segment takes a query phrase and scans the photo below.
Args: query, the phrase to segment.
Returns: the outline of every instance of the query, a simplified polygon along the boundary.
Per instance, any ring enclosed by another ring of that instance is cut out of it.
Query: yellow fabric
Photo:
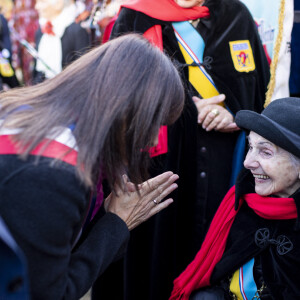
[[[218,91],[210,81],[203,73],[198,67],[193,66],[189,66],[188,68],[189,72],[189,80],[193,86],[203,98],[209,98],[220,94]],[[191,64],[194,62],[190,55],[187,52],[181,45],[182,44],[178,43],[181,51],[187,64]]]
[[[239,40],[235,41],[229,42],[230,50],[235,69],[239,72],[249,72],[255,70],[255,64],[252,49],[249,40]]]
[[[276,82],[276,71],[279,59],[279,52],[282,44],[283,34],[283,24],[285,16],[285,0],[281,0],[280,7],[280,11],[278,24],[279,28],[278,27],[278,32],[275,44],[273,51],[274,52],[273,57],[270,68],[271,77],[268,85],[268,89],[266,95],[266,100],[264,106],[265,108],[270,104],[273,93],[275,88]]]
[[[231,281],[230,286],[230,290],[235,296],[236,294],[237,299],[239,300],[243,300],[243,298],[240,291],[239,280],[239,268],[234,274]]]
[[[11,66],[10,67],[10,63],[4,58],[0,58],[0,74],[4,77],[10,77],[14,75],[14,72]]]

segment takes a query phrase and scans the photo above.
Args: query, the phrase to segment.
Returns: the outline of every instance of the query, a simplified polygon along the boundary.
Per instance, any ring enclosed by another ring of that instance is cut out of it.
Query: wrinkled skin
[[[300,164],[293,161],[290,154],[285,150],[275,145],[271,142],[265,139],[256,133],[251,131],[248,138],[249,142],[249,150],[243,165],[251,171],[255,179],[255,189],[256,193],[262,196],[273,195],[280,197],[288,197],[293,194],[296,190],[300,188]]]

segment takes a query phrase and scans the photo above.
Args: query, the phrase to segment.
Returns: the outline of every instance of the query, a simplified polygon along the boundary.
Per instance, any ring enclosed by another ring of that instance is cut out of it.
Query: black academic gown
[[[197,110],[191,98],[197,94],[188,81],[188,69],[183,67],[184,61],[170,23],[155,19],[136,11],[123,8],[120,13],[112,32],[112,38],[128,32],[143,33],[155,24],[162,25],[164,50],[180,69],[186,92],[186,97],[184,111],[176,123],[168,128],[168,154],[154,158],[151,170],[152,176],[169,169],[179,175],[178,188],[171,196],[175,201],[172,205],[132,231],[131,238],[125,259],[113,267],[96,282],[93,291],[94,299],[124,299],[128,300],[141,299],[166,300],[170,295],[174,279],[182,272],[198,251],[210,222],[219,204],[229,188],[233,153],[238,133],[205,132],[197,123]],[[242,109],[248,109],[260,112],[263,108],[267,84],[269,80],[269,67],[254,23],[250,14],[243,4],[235,0],[207,0],[206,4],[211,12],[211,17],[206,20],[201,20],[197,27],[205,42],[204,58],[210,62],[206,69],[215,82],[220,92],[226,94],[226,104],[233,114]],[[254,71],[247,73],[235,71],[229,47],[229,41],[250,40],[256,67]]]

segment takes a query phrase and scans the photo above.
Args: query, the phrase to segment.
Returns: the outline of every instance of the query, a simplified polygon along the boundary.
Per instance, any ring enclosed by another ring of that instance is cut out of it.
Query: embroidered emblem
[[[255,63],[254,61],[252,49],[250,44],[248,40],[241,40],[237,41],[229,42],[231,54],[235,69],[240,72],[247,72],[255,70]]]

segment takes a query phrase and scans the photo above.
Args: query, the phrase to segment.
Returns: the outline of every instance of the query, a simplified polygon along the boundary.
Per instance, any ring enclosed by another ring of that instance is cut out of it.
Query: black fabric
[[[64,33],[61,38],[62,50],[62,67],[66,66],[78,58],[90,49],[91,45],[90,35],[88,34],[87,30],[83,28],[80,24],[72,23],[66,28]],[[39,83],[45,79],[43,72],[39,72],[34,69],[33,75],[33,79],[34,83]],[[35,34],[35,40],[37,49],[43,34],[39,26]]]
[[[300,137],[299,133],[300,123],[300,98],[289,98],[276,99],[276,101],[272,101],[262,113],[263,114],[258,114],[252,111],[241,111],[237,114],[236,119],[237,125],[250,131],[253,131],[277,145],[300,158]]]
[[[80,183],[73,166],[61,162],[53,166],[53,159],[42,157],[36,164],[36,157],[30,157],[25,161],[18,158],[14,155],[0,155],[0,209],[2,217],[20,247],[24,252],[28,265],[31,299],[78,299],[85,294],[99,275],[106,269],[108,265],[123,254],[126,248],[129,237],[129,232],[127,226],[116,214],[106,213],[103,217],[97,216],[85,233],[81,237],[77,245],[73,248],[79,235],[89,208],[89,191]]]
[[[222,258],[213,271],[211,278],[211,285],[218,284],[222,279],[230,277],[237,269],[254,257],[259,263],[264,283],[266,284],[268,290],[263,299],[274,299],[278,300],[283,299],[300,299],[300,288],[299,284],[300,280],[299,270],[300,266],[300,247],[299,230],[295,228],[295,220],[269,220],[261,218],[257,215],[244,203],[238,213],[231,228],[228,238],[225,251]],[[243,175],[243,179],[240,179],[237,185],[240,191],[254,192],[249,190],[249,177]],[[268,230],[269,236],[262,245],[257,242],[257,234],[258,230]],[[291,196],[295,201],[298,212],[299,210],[300,190]],[[283,236],[286,243],[280,245],[279,241]],[[253,183],[253,176],[251,180]]]
[[[143,33],[156,24],[162,25],[164,51],[179,69],[185,86],[186,96],[184,111],[176,123],[168,128],[168,154],[154,158],[150,174],[155,175],[167,170],[171,170],[179,175],[178,188],[171,196],[174,200],[173,204],[131,232],[131,237],[124,262],[120,262],[100,278],[94,286],[93,299],[124,299],[128,300],[141,299],[165,300],[170,296],[174,279],[182,272],[198,251],[211,220],[219,204],[229,188],[233,152],[238,133],[205,132],[197,123],[197,110],[191,97],[198,94],[188,82],[188,68],[182,67],[185,63],[170,23],[151,18],[141,13],[123,7],[112,31],[112,38],[131,32]],[[259,112],[263,109],[264,97],[269,77],[269,68],[252,18],[242,3],[234,0],[207,0],[206,5],[211,9],[211,17],[206,20],[201,20],[197,27],[205,41],[204,60],[207,56],[211,62],[208,71],[213,78],[220,92],[225,93],[227,106],[234,113],[241,109],[252,109]],[[250,39],[257,70],[247,73],[240,73],[234,69],[229,47],[228,41]]]

